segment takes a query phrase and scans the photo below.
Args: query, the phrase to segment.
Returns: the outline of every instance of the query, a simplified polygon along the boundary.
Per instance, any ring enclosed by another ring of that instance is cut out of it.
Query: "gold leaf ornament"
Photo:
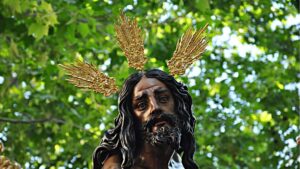
[[[0,139],[0,153],[4,151],[4,145],[1,141]]]
[[[129,66],[134,68],[138,70],[143,70],[144,66],[147,61],[147,59],[144,54],[144,40],[143,40],[141,35],[141,31],[138,26],[136,20],[133,20],[133,21],[129,19],[122,13],[119,18],[119,22],[115,25],[116,37],[118,41],[120,48],[122,49],[126,56],[128,61]]]
[[[0,155],[0,169],[21,169],[21,167],[18,163],[10,161],[8,158],[2,155],[1,157]],[[0,152],[3,152],[4,150],[4,145],[0,140]]]
[[[0,156],[0,169],[21,169],[20,163],[19,165],[17,162],[13,162],[9,160],[9,159],[4,156]]]
[[[167,65],[171,75],[180,75],[184,74],[186,69],[194,62],[200,58],[202,53],[204,52],[207,45],[207,41],[204,32],[209,24],[206,24],[203,28],[199,30],[194,32],[192,28],[189,28],[179,40],[178,39],[177,45],[172,57],[168,62],[167,60]]]
[[[115,79],[112,78],[99,71],[96,67],[91,64],[86,63],[81,61],[77,61],[76,64],[59,64],[59,66],[63,68],[66,71],[69,78],[67,79],[69,82],[77,87],[88,90],[91,90],[95,92],[105,94],[103,95],[108,96],[118,91],[118,89],[115,83]]]

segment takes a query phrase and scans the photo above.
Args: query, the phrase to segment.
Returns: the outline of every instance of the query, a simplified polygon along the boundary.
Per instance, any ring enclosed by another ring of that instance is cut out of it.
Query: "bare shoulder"
[[[102,168],[103,169],[121,169],[121,160],[118,154],[114,154],[110,156],[104,161],[104,164]]]

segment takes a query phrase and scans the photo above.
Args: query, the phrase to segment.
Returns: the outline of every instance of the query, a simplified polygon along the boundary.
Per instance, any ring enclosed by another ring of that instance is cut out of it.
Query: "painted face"
[[[133,103],[134,113],[137,118],[141,123],[145,122],[150,119],[153,113],[162,112],[173,114],[175,114],[174,109],[174,102],[173,97],[170,91],[166,86],[165,84],[154,78],[149,78],[143,77],[135,87],[134,90],[133,99]]]
[[[171,145],[176,150],[179,146],[181,135],[180,129],[178,126],[178,119],[176,114],[174,110],[174,99],[170,91],[165,84],[158,80],[154,78],[149,78],[143,77],[135,87],[134,90],[132,104],[133,102],[134,115],[143,126],[146,141],[153,145]]]

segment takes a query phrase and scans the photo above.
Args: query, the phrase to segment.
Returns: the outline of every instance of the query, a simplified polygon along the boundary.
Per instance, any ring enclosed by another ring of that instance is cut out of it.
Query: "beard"
[[[154,146],[161,146],[170,145],[173,149],[177,150],[180,148],[181,136],[181,128],[180,124],[181,124],[179,119],[176,115],[168,113],[161,112],[159,113],[153,113],[153,114],[149,120],[142,124],[142,130],[144,141]]]

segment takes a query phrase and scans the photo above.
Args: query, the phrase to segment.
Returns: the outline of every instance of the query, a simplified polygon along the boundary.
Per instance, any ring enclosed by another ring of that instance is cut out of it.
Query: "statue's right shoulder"
[[[102,169],[122,169],[121,166],[121,159],[119,155],[117,154],[113,154],[108,157],[107,158],[104,162]]]

